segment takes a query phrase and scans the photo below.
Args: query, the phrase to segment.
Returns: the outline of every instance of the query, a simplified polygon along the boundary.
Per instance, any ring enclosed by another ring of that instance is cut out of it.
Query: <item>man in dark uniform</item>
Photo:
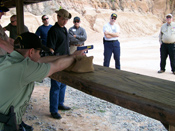
[[[47,42],[47,46],[52,49],[54,50],[54,55],[69,55],[69,38],[67,30],[65,26],[68,21],[71,17],[71,15],[68,11],[64,9],[59,9],[61,10],[55,11],[57,13],[57,17],[58,21],[56,22],[54,26],[51,27],[48,33]],[[61,110],[70,110],[70,108],[65,106],[64,105],[64,99],[65,95],[66,85],[60,82],[51,79],[50,100],[50,111],[53,118],[57,119],[61,119],[61,115],[58,113],[58,109]]]

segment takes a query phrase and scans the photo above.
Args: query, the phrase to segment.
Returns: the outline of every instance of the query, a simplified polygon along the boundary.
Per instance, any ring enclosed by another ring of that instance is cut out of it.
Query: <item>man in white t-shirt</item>
[[[103,40],[104,44],[104,61],[103,66],[109,67],[111,57],[112,53],[114,54],[115,66],[116,69],[120,69],[120,42],[118,40],[119,35],[120,31],[120,28],[118,24],[115,24],[117,18],[117,14],[113,13],[112,15],[111,13],[110,22],[106,24],[105,24],[103,28],[104,36]]]

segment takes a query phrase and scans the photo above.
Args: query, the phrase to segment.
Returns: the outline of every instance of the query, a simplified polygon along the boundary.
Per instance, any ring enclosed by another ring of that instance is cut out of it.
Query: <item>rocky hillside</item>
[[[41,15],[45,14],[49,15],[51,24],[55,23],[57,19],[54,11],[59,9],[61,7],[66,9],[70,11],[73,16],[79,16],[81,19],[82,26],[86,29],[89,36],[93,33],[100,33],[102,36],[102,29],[104,24],[109,21],[110,14],[114,12],[117,13],[118,17],[117,21],[121,28],[121,36],[124,37],[149,35],[153,34],[159,30],[162,23],[166,14],[170,13],[174,14],[175,13],[173,9],[175,5],[174,0],[50,0],[52,1],[43,2],[35,4],[29,5],[24,6],[25,16],[25,23],[29,28],[30,31],[35,32],[38,26],[42,24],[41,19]],[[9,21],[9,17],[13,14],[16,14],[15,9],[11,9],[9,13],[5,17],[2,21],[2,25],[7,25]],[[72,18],[66,25],[68,29],[72,24]]]

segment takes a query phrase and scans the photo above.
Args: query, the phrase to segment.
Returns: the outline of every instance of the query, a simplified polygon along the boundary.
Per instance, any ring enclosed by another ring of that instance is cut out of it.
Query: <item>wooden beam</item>
[[[96,65],[94,65],[95,71],[91,73],[80,73],[66,72],[64,71],[53,74],[50,78],[54,79],[86,93],[97,97],[115,104],[142,114],[147,116],[158,120],[167,125],[175,126],[175,86],[174,88],[175,83],[170,81],[160,79],[146,76],[133,73],[114,69]]]
[[[23,6],[23,0],[16,0],[16,5],[17,19],[17,24],[18,22],[17,27],[17,33],[18,35],[24,32],[24,13],[23,9],[24,11]]]
[[[169,126],[169,130],[167,131],[175,131],[175,126]]]
[[[2,0],[3,3],[6,7],[11,8],[16,7],[16,0]],[[52,0],[23,0],[24,5],[27,5],[41,2],[50,1]],[[19,1],[21,0],[17,0]]]

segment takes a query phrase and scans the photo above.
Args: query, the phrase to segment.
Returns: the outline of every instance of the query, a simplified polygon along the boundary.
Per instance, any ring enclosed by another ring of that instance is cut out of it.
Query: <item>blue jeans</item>
[[[50,112],[53,113],[59,112],[58,111],[58,106],[63,106],[64,100],[65,95],[66,85],[60,82],[56,81],[52,79],[51,80],[50,98]]]
[[[160,51],[161,53],[161,63],[160,64],[161,70],[165,71],[166,61],[166,60],[168,56],[169,55],[171,67],[171,69],[174,73],[175,69],[175,44],[168,44],[162,43]]]
[[[112,53],[114,54],[115,66],[116,69],[120,69],[120,42],[118,41],[112,41],[114,42],[110,41],[104,41],[104,61],[103,66],[109,67],[111,57]]]

